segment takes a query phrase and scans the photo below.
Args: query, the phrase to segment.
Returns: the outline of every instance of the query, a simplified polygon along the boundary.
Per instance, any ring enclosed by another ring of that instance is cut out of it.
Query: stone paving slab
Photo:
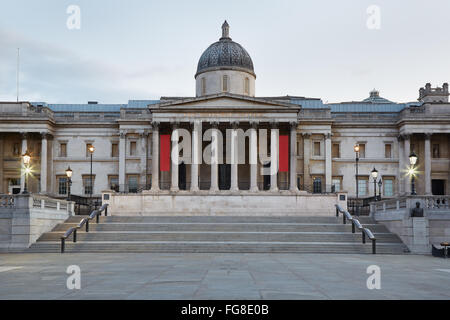
[[[172,253],[112,253],[96,254],[92,253],[60,254],[16,253],[18,254],[0,254],[0,299],[203,299],[421,299],[450,299],[450,260],[419,255],[356,255],[334,254],[269,254],[191,253],[182,254]],[[369,290],[365,284],[369,275],[365,272],[369,265],[378,265],[381,269],[381,290]],[[69,275],[65,272],[69,265],[78,265],[81,270],[81,290],[68,290],[66,284]]]

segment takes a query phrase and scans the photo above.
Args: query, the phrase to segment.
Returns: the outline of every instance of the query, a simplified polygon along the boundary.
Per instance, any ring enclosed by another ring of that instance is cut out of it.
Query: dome
[[[208,47],[201,56],[198,65],[195,77],[204,72],[216,70],[234,70],[246,72],[256,77],[254,71],[252,59],[246,50],[239,44],[233,41],[229,36],[229,26],[226,20],[222,26],[222,36],[219,40]]]

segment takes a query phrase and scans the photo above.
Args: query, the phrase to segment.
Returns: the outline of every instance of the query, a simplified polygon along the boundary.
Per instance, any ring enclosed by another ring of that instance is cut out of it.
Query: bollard
[[[86,222],[86,232],[89,232],[89,219],[87,219]]]
[[[77,242],[77,229],[74,229],[73,234],[73,241],[74,243]]]
[[[61,253],[64,253],[65,249],[65,238],[61,238]]]
[[[105,216],[107,216],[108,206],[106,206],[105,209]]]
[[[365,244],[366,243],[366,239],[364,230],[362,230],[362,243]]]
[[[356,224],[352,223],[352,233],[355,233],[355,225]]]
[[[99,221],[99,214],[97,214],[96,217],[96,222],[98,225]]]
[[[376,239],[373,239],[372,242],[372,253],[375,254],[376,254]]]

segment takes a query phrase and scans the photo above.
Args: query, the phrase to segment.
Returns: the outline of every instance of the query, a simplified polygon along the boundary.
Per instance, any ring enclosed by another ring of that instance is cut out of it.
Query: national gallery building
[[[42,102],[0,102],[0,193],[20,193],[26,187],[29,192],[61,196],[67,195],[69,186],[66,171],[70,166],[72,172],[70,194],[100,196],[104,190],[112,190],[118,193],[181,194],[201,193],[206,196],[217,194],[291,194],[302,195],[347,192],[349,197],[369,197],[380,193],[383,199],[411,193],[411,174],[415,177],[415,191],[420,195],[441,195],[450,193],[450,111],[448,83],[433,88],[429,83],[418,90],[418,98],[416,102],[398,103],[384,98],[374,89],[365,100],[336,103],[324,103],[321,99],[298,96],[256,96],[256,73],[250,54],[239,44],[231,39],[227,22],[222,25],[222,37],[207,48],[200,57],[195,77],[196,91],[193,97],[162,97],[158,100],[130,100],[124,104],[103,104],[93,101],[83,104],[54,104]],[[244,163],[228,163],[226,134],[244,132]],[[177,128],[190,133],[190,148],[178,150],[181,161],[176,164],[173,160],[177,136],[172,134]],[[219,152],[218,161],[188,161],[192,159],[199,160],[211,150]],[[22,157],[27,151],[30,156],[30,172],[24,173]],[[409,156],[413,153],[418,156],[415,169],[411,172]],[[275,174],[263,174],[269,169],[276,164]],[[378,172],[376,184],[371,174],[374,167]],[[261,147],[266,149],[265,157],[261,157]],[[218,131],[224,139],[219,139]]]

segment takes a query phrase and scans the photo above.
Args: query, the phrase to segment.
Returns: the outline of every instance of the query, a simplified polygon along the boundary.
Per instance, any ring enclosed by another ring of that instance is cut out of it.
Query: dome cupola
[[[195,77],[197,86],[196,91],[197,96],[227,92],[244,95],[254,96],[254,85],[256,77],[254,70],[252,59],[246,50],[239,44],[233,41],[230,37],[229,31],[230,27],[226,20],[222,26],[222,37],[216,42],[212,44],[204,51],[199,60]]]

